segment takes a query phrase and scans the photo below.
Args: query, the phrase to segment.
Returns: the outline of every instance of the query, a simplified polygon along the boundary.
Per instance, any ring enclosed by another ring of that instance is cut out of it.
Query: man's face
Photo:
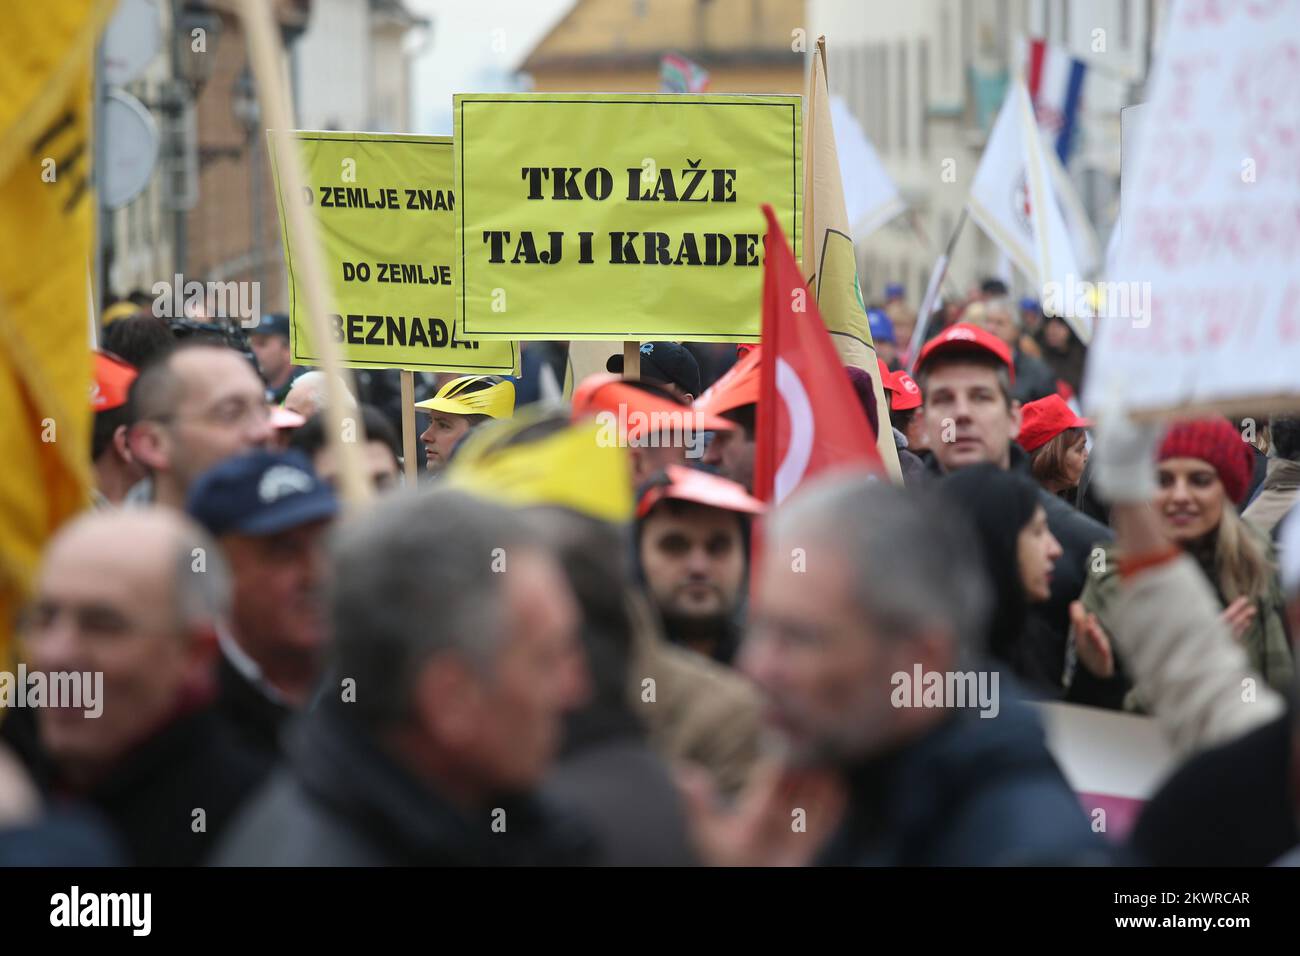
[[[638,486],[655,474],[665,469],[670,465],[684,466],[688,464],[687,447],[680,442],[673,443],[666,433],[661,444],[629,444],[628,451],[632,474],[633,485]]]
[[[851,597],[851,575],[858,573],[835,550],[812,540],[774,540],[765,551],[748,635],[741,649],[738,665],[757,684],[764,697],[764,725],[792,762],[803,765],[845,762],[879,749],[890,741],[899,714],[890,703],[892,673],[906,668],[901,655],[906,644],[878,637]],[[794,571],[791,555],[797,547],[805,549],[807,572]]]
[[[465,416],[433,410],[429,427],[420,436],[426,450],[426,469],[432,473],[440,472],[445,466],[456,444],[469,429],[469,422]]]
[[[534,551],[511,553],[504,583],[504,633],[501,647],[482,683],[473,722],[477,733],[467,744],[465,757],[476,764],[477,774],[486,790],[511,792],[531,788],[541,779],[559,746],[564,713],[582,704],[588,693],[587,666],[578,634],[580,614],[565,577],[550,557]]]
[[[732,430],[715,432],[706,448],[702,459],[703,463],[717,468],[720,474],[741,484],[748,490],[752,492],[753,482],[755,443],[752,437],[747,437],[742,429],[738,427]]]
[[[268,381],[275,381],[290,369],[290,352],[288,340],[277,334],[252,334],[250,338],[250,343],[262,371]]]
[[[199,475],[228,458],[268,444],[272,434],[263,385],[246,360],[233,350],[203,348],[184,351],[172,358],[173,368],[183,384],[180,401],[162,422],[149,423],[158,430],[154,461],[148,463],[157,470],[167,472],[183,492]]]
[[[371,440],[366,443],[363,449],[363,468],[375,490],[381,492],[389,490],[398,486],[400,473],[397,461],[388,446],[381,441]],[[333,449],[327,444],[316,453],[313,460],[314,468],[318,476],[337,490],[339,486],[339,472]]]
[[[214,658],[215,639],[206,641],[181,627],[174,597],[175,558],[178,551],[173,539],[146,526],[137,533],[124,534],[119,530],[75,529],[52,545],[40,572],[31,619],[23,634],[31,671],[102,673],[101,716],[88,718],[85,709],[40,707],[36,715],[41,744],[61,767],[104,768],[163,724],[178,705],[184,687],[202,685]]]
[[[875,348],[879,359],[884,362],[887,366],[891,366],[897,356],[897,348],[895,344],[890,342],[875,342]]]
[[[1000,309],[986,312],[983,324],[986,329],[999,338],[1015,351],[1019,338],[1019,331],[1011,315],[1005,311]]]
[[[322,520],[266,536],[227,534],[220,539],[233,573],[234,604],[233,619],[240,646],[263,667],[274,666],[277,661],[297,662],[319,653],[324,639],[320,590],[325,566],[325,537],[330,521]]]
[[[990,368],[975,363],[947,362],[929,372],[925,396],[924,413],[930,448],[946,472],[975,464],[989,462],[1006,469],[1009,465],[1009,444],[1019,433],[1021,418],[1019,402],[1009,402],[1001,391],[997,374]]]
[[[686,617],[708,618],[728,615],[736,608],[744,578],[746,563],[740,517],[732,512],[701,506],[678,506],[665,502],[651,511],[641,526],[640,558],[652,597],[663,612]]]

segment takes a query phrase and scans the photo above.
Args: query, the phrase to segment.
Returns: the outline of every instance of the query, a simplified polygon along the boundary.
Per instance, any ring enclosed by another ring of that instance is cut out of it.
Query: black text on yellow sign
[[[484,342],[461,333],[454,315],[455,264],[454,255],[455,202],[451,138],[341,132],[296,132],[292,135],[302,155],[308,181],[300,201],[314,210],[325,257],[326,271],[339,312],[328,317],[327,325],[348,366],[473,373],[518,374],[518,343],[507,341]],[[319,364],[294,263],[292,240],[286,228],[282,230],[290,289],[291,341],[293,362],[306,365]],[[285,197],[281,188],[272,144],[272,160],[283,226]]]
[[[465,94],[454,98],[457,249],[460,283],[455,300],[456,317],[465,333],[482,339],[687,339],[701,341],[744,341],[759,337],[764,232],[760,204],[772,203],[797,249],[800,242],[802,169],[799,96],[683,96],[636,94]]]

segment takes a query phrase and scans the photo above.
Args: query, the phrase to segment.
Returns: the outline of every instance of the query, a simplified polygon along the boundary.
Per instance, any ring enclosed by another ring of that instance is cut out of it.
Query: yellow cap
[[[564,427],[537,440],[508,444],[516,435],[546,419],[548,414],[529,409],[509,423],[487,423],[469,434],[444,472],[445,484],[512,507],[545,506],[563,507],[613,524],[631,520],[634,510],[634,498],[626,449],[602,439],[602,429],[594,419]]]
[[[103,311],[102,318],[102,325],[107,325],[119,319],[134,316],[144,311],[133,302],[126,300],[121,300],[116,302]]]
[[[461,415],[485,415],[498,419],[508,419],[513,416],[515,401],[515,390],[512,382],[493,375],[476,375],[456,378],[446,383],[433,398],[417,403],[416,408]],[[485,383],[485,387],[476,387],[476,383]]]

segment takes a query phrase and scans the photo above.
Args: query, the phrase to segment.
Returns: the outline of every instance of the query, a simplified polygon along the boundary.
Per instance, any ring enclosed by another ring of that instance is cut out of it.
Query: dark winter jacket
[[[1129,843],[1141,863],[1163,866],[1235,867],[1269,865],[1300,842],[1300,835],[1290,793],[1293,713],[1289,710],[1280,717],[1242,737],[1194,757],[1175,772],[1145,806]]]
[[[928,866],[1059,865],[1102,863],[1107,851],[1090,829],[1085,814],[1047,749],[1039,723],[1027,706],[1018,702],[1004,680],[1000,686],[1000,710],[995,718],[981,717],[978,710],[959,710],[923,737],[891,753],[860,764],[849,772],[849,804],[844,821],[819,854],[819,865]]]
[[[244,802],[251,797],[270,771],[268,762],[240,745],[215,713],[207,708],[175,719],[127,755],[108,775],[86,790],[73,791],[54,779],[49,782],[56,806],[64,800],[91,806],[105,821],[123,847],[128,863],[145,866],[187,866],[200,864],[208,856]]]
[[[278,772],[237,822],[215,857],[215,864],[236,866],[563,865],[590,862],[594,844],[585,825],[529,795],[486,802],[478,814],[468,815],[409,771],[383,749],[373,735],[339,711],[347,705],[324,703],[289,729],[288,744],[289,765]]]

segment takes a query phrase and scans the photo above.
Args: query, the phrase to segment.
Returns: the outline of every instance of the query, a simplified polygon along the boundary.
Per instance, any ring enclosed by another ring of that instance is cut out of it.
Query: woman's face
[[[1056,561],[1063,553],[1060,545],[1049,529],[1044,508],[1040,505],[1035,508],[1034,515],[1020,532],[1018,538],[1018,560],[1022,584],[1030,603],[1046,601],[1049,597],[1053,567]]]
[[[1070,341],[1070,330],[1064,321],[1058,318],[1048,319],[1044,329],[1044,336],[1047,344],[1053,349],[1063,351],[1067,349]]]
[[[1062,476],[1067,488],[1076,488],[1079,484],[1088,460],[1087,437],[1085,432],[1080,431],[1076,439],[1067,449],[1062,461]]]
[[[1181,544],[1201,538],[1217,529],[1221,520],[1226,496],[1223,486],[1214,468],[1203,460],[1192,458],[1172,458],[1158,463],[1158,487],[1155,504],[1166,534],[1174,541]]]

